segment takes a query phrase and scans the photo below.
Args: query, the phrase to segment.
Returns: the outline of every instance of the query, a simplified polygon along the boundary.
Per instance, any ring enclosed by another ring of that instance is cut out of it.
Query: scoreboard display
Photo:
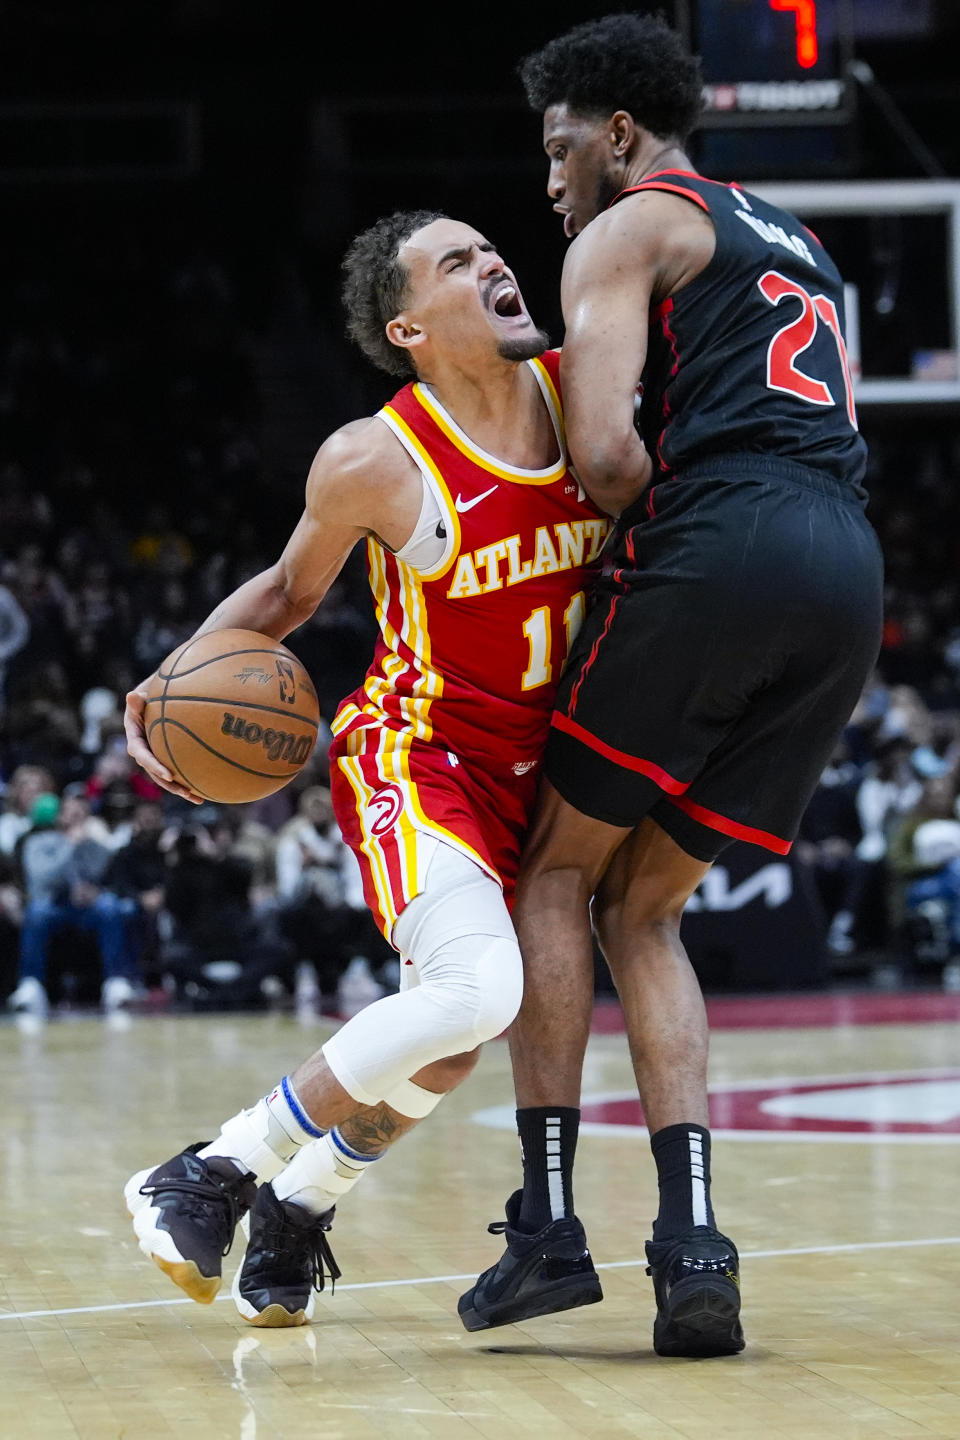
[[[679,0],[678,24],[694,53],[700,55],[705,83],[705,111],[701,124],[707,127],[847,124],[853,112],[852,83],[845,70],[852,53],[851,0]]]

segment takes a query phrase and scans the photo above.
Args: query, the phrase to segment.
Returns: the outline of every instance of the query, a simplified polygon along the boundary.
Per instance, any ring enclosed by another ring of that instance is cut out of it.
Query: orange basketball
[[[244,803],[272,794],[291,781],[313,753],[321,715],[315,689],[301,661],[281,643],[257,632],[241,629],[213,630],[186,643],[166,657],[150,683],[144,718],[147,742],[158,759],[192,790],[217,803]]]

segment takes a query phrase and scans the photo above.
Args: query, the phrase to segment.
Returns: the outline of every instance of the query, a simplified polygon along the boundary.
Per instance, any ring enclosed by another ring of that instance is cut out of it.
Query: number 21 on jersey
[[[542,606],[532,611],[523,624],[523,632],[529,647],[527,668],[522,677],[521,688],[525,691],[550,683],[553,677],[551,611],[549,606]],[[572,596],[563,615],[565,638],[564,662],[583,620],[585,611],[585,592],[579,591]]]
[[[846,412],[852,427],[858,430],[848,358],[836,304],[823,294],[810,295],[804,287],[776,271],[770,270],[756,283],[766,301],[775,307],[788,298],[800,301],[801,309],[799,316],[789,321],[774,334],[767,351],[767,388],[793,395],[806,403],[821,406],[834,406],[837,402],[827,383],[804,372],[796,364],[797,357],[813,342],[819,325],[824,324],[836,343],[845,392]]]

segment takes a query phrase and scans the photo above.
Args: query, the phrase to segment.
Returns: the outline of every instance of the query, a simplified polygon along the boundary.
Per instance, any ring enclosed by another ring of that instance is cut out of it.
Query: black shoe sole
[[[686,1281],[680,1281],[672,1290],[663,1310],[658,1313],[654,1326],[654,1348],[657,1354],[666,1357],[697,1357],[702,1358],[738,1353],[743,1350],[745,1343],[739,1318],[740,1300],[739,1290],[733,1282],[717,1278],[707,1282],[694,1275]]]
[[[469,1306],[459,1312],[461,1321],[468,1333],[518,1322],[597,1303],[604,1298],[598,1277],[579,1275],[557,1281],[519,1299],[480,1308]]]

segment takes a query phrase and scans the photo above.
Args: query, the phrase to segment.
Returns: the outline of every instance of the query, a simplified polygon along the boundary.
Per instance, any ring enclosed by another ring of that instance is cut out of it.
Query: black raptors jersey
[[[691,283],[652,310],[639,425],[646,447],[666,477],[722,453],[750,453],[784,457],[857,487],[865,469],[866,447],[858,432],[844,338],[843,285],[835,265],[813,234],[794,216],[741,189],[685,172],[664,171],[619,194],[613,204],[638,191],[659,190],[680,195],[708,212],[716,232],[716,250],[709,264]]]

